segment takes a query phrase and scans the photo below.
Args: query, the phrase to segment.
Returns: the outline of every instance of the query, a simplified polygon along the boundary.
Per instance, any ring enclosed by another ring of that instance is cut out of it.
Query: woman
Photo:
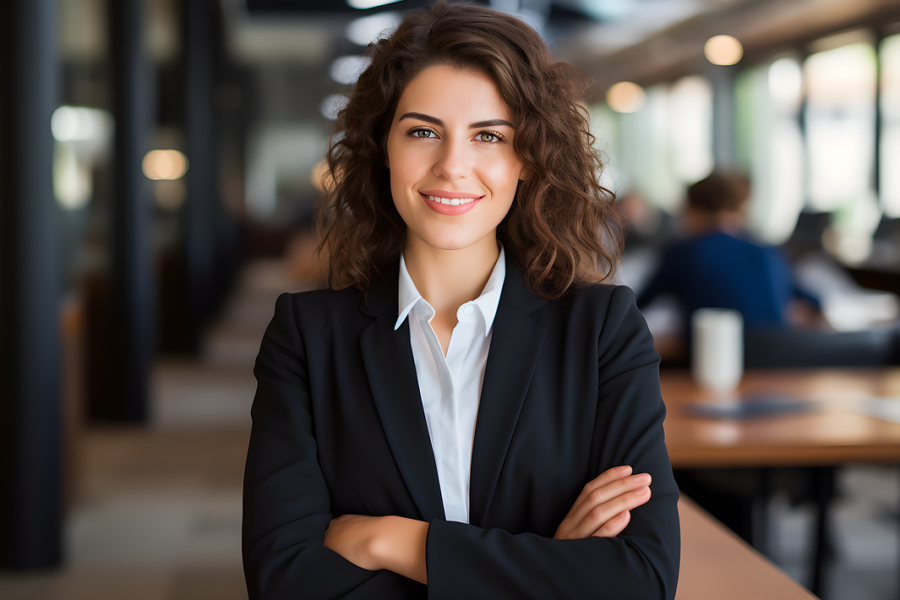
[[[541,37],[519,20],[486,8],[442,3],[408,16],[395,33],[369,49],[370,62],[341,116],[328,158],[333,183],[325,200],[323,245],[329,252],[333,289],[280,297],[254,369],[259,385],[252,410],[253,426],[245,478],[244,561],[250,598],[584,598],[673,598],[680,550],[676,489],[664,445],[656,352],[629,289],[597,284],[598,268],[611,273],[619,250],[602,245],[599,234],[610,216],[611,195],[597,185],[598,162],[568,69],[553,62]]]

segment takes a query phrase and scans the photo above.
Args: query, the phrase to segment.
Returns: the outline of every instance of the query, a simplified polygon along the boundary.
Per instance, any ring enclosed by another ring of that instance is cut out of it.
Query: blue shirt
[[[675,296],[685,310],[687,318],[697,308],[727,308],[737,310],[743,315],[745,326],[750,327],[787,325],[786,310],[792,299],[801,297],[818,306],[818,300],[799,288],[793,280],[789,265],[775,248],[761,245],[720,232],[714,232],[702,236],[678,242],[665,251],[659,267],[637,299],[638,306],[643,307],[665,292]]]

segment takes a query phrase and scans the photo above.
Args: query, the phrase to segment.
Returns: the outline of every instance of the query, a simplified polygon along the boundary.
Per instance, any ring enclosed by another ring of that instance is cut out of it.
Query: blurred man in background
[[[708,307],[733,309],[742,313],[746,328],[803,325],[818,321],[820,313],[819,300],[796,285],[789,265],[777,249],[756,243],[743,228],[746,207],[750,194],[749,180],[743,174],[714,172],[706,178],[690,186],[687,191],[687,204],[683,219],[686,238],[673,244],[663,252],[659,266],[637,298],[638,307],[643,308],[659,296],[668,292],[676,298],[688,319],[695,309]]]

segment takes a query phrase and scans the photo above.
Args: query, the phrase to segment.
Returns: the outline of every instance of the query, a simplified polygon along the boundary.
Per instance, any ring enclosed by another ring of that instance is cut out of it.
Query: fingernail
[[[641,475],[636,475],[634,478],[635,483],[645,485],[650,482],[650,478],[649,474],[639,474]]]
[[[617,468],[617,471],[621,473],[631,471],[631,467],[629,466],[622,466]]]
[[[650,488],[648,487],[644,487],[634,491],[634,494],[639,495],[644,495],[650,492]]]

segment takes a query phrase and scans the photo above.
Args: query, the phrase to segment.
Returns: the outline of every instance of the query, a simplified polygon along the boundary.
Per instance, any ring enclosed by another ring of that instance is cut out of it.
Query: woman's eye
[[[492,143],[500,140],[497,135],[485,132],[477,134],[476,138],[478,141],[486,143]]]
[[[433,136],[434,135],[432,131],[428,130],[421,129],[413,132],[413,136],[420,138],[429,138]]]

